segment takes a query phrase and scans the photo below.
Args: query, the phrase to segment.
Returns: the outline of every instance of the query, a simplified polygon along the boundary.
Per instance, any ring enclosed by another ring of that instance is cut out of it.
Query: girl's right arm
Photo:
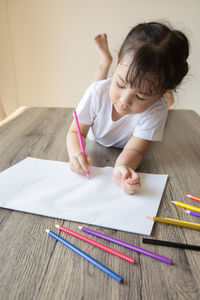
[[[67,134],[67,139],[66,139],[69,158],[70,167],[73,172],[80,174],[82,174],[88,171],[92,162],[91,158],[90,157],[86,155],[86,159],[84,156],[81,151],[75,122],[74,119],[71,125]],[[90,127],[91,126],[80,123],[79,124],[81,133],[83,141],[85,148],[86,141],[86,137]]]

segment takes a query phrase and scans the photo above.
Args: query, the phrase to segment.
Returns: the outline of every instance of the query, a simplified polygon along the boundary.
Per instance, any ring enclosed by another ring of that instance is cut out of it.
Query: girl
[[[117,64],[112,78],[106,79],[112,59],[107,43],[107,38],[105,34],[99,35],[94,39],[100,56],[100,61],[94,77],[94,81],[86,91],[77,108],[77,112],[79,120],[81,133],[85,143],[86,136],[107,147],[118,147],[123,149],[116,161],[113,173],[113,179],[115,183],[123,189],[126,194],[133,194],[140,186],[140,177],[135,171],[152,141],[161,141],[168,112],[168,106],[167,101],[164,95],[178,86],[188,71],[188,67],[187,60],[189,52],[189,47],[187,38],[181,31],[174,30],[163,24],[155,22],[138,24],[130,31],[125,39],[117,56]],[[67,136],[67,146],[70,162],[71,170],[79,174],[87,172],[92,162],[89,156],[84,157],[80,149],[75,122],[73,121],[69,129]]]

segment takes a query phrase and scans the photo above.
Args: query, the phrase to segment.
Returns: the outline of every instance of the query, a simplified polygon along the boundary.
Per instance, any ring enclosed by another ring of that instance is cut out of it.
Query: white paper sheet
[[[0,173],[0,207],[31,213],[90,224],[141,234],[150,235],[153,226],[153,222],[147,219],[146,216],[156,216],[168,175],[160,175],[139,173],[141,177],[142,188],[134,195],[126,195],[112,180],[112,167],[96,168],[98,167],[91,167],[91,178],[89,181],[85,175],[78,175],[72,172],[69,168],[69,164],[65,162],[51,161],[28,157],[6,170]]]

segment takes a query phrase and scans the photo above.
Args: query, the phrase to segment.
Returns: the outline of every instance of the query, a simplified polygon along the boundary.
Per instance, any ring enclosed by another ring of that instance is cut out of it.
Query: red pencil
[[[187,197],[193,200],[195,200],[199,202],[200,202],[200,197],[199,197],[192,195],[186,195]]]
[[[71,230],[60,225],[57,225],[53,224],[56,228],[62,231],[78,238],[93,245],[106,251],[123,259],[129,262],[134,263],[135,261],[135,259],[124,254],[120,252],[102,244],[93,240],[78,233]]]

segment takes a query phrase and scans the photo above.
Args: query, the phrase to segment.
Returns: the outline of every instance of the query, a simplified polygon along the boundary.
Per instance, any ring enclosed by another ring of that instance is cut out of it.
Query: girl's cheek
[[[112,100],[113,95],[112,97],[112,86],[109,91],[109,96]]]
[[[112,101],[112,102],[115,101],[116,95],[114,94],[116,94],[114,90],[112,89],[111,89],[109,94]]]
[[[112,94],[112,98],[111,98],[113,103],[116,103],[119,99],[120,98],[118,94],[116,93],[114,94]]]
[[[112,83],[110,88],[109,95],[112,101],[113,102],[118,101],[118,100],[121,96],[120,90],[116,88],[117,87],[113,84],[115,83]]]

